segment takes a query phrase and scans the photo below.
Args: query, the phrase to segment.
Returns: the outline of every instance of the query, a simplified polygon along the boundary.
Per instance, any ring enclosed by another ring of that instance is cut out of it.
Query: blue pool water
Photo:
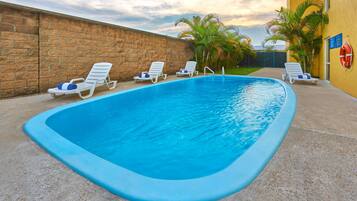
[[[250,147],[264,132],[279,112],[286,98],[284,87],[276,81],[263,79],[264,80],[214,76],[204,79],[192,79],[182,82],[178,82],[132,91],[123,95],[119,95],[64,110],[59,112],[48,118],[46,124],[56,132],[70,141],[103,159],[147,177],[170,180],[189,179],[210,175],[227,167]]]
[[[216,200],[239,191],[251,183],[260,173],[271,159],[286,135],[295,114],[296,102],[295,94],[289,86],[278,80],[254,77],[228,76],[206,76],[156,84],[111,94],[55,108],[37,115],[29,120],[24,126],[24,130],[27,135],[50,154],[81,175],[113,193],[129,200],[162,201],[201,201]]]

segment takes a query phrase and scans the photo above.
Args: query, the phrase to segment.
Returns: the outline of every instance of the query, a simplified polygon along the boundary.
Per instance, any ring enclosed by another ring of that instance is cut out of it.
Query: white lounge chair
[[[82,78],[79,78],[73,79],[68,83],[72,84],[76,84],[78,88],[71,90],[64,90],[56,88],[52,88],[48,89],[48,93],[49,93],[54,97],[62,95],[73,94],[78,94],[83,100],[92,96],[96,87],[106,85],[109,89],[113,89],[116,87],[117,81],[111,81],[109,75],[112,65],[111,63],[101,62],[103,63],[95,63],[93,66],[86,79]],[[81,93],[85,91],[89,91],[89,95],[84,95]]]
[[[282,78],[285,82],[287,80],[292,84],[294,84],[295,81],[304,81],[311,82],[317,84],[318,79],[311,77],[312,76],[308,73],[303,73],[302,69],[300,64],[295,62],[288,62],[286,63],[285,64],[285,72],[282,76]]]
[[[198,71],[196,71],[196,66],[197,62],[193,61],[187,61],[186,64],[185,68],[182,70],[178,72],[176,72],[176,75],[179,76],[186,76],[193,77],[195,73],[197,75],[198,75]]]
[[[160,62],[159,61],[155,62],[152,62],[152,63],[148,72],[142,72],[142,74],[148,74],[148,77],[136,76],[133,78],[136,82],[141,81],[152,81],[152,83],[157,83],[159,78],[159,77],[163,77],[164,81],[167,77],[167,74],[163,74],[163,72],[164,62]]]

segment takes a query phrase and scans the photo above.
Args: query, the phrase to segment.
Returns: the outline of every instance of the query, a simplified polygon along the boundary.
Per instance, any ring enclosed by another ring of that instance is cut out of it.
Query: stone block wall
[[[43,11],[0,4],[0,98],[3,98],[39,92],[46,92],[48,88],[54,86],[58,83],[67,81],[73,78],[86,76],[94,63],[99,62],[109,62],[113,64],[110,74],[112,79],[121,81],[129,80],[140,71],[147,70],[153,61],[165,61],[164,73],[172,74],[184,65],[186,61],[192,58],[192,52],[187,42],[173,38],[113,25]]]
[[[0,6],[0,98],[21,95],[30,94],[38,92],[38,34],[38,17],[37,13],[9,8],[10,7]]]

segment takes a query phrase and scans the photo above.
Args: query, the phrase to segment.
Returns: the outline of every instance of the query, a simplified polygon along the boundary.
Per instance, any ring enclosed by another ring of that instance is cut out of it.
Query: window
[[[330,0],[324,0],[325,13],[326,12],[329,10],[330,6]]]

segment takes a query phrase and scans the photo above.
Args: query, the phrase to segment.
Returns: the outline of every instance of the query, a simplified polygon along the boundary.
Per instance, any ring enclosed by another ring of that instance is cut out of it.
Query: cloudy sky
[[[254,45],[260,45],[266,35],[264,24],[275,16],[274,11],[282,6],[286,6],[286,0],[4,0],[7,2],[44,9],[67,14],[120,25],[161,34],[173,36],[177,36],[178,32],[186,28],[183,26],[174,27],[174,22],[181,17],[191,17],[195,15],[205,15],[209,13],[213,13],[218,14],[223,22],[227,25],[239,25],[242,33],[252,37]]]

